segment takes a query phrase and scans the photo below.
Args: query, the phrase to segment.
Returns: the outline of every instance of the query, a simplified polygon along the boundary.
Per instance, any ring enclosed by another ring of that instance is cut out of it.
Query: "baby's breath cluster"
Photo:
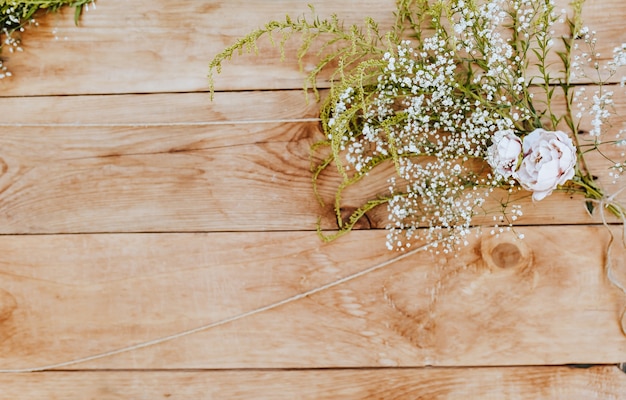
[[[254,49],[259,36],[280,32],[284,40],[294,33],[302,34],[303,44],[298,54],[302,60],[314,40],[322,40],[319,63],[307,79],[308,86],[314,86],[319,71],[334,65],[331,89],[321,106],[320,115],[325,138],[312,147],[315,152],[328,154],[313,170],[314,187],[323,171],[333,164],[344,181],[338,186],[334,206],[339,232],[322,238],[329,240],[350,231],[361,217],[375,207],[386,205],[388,212],[388,248],[406,250],[415,240],[427,240],[433,251],[447,253],[467,243],[474,216],[494,212],[493,235],[510,229],[523,212],[512,200],[528,190],[538,202],[558,189],[577,191],[589,198],[588,209],[599,202],[616,215],[624,217],[624,210],[619,204],[609,202],[585,163],[585,155],[606,145],[622,145],[626,140],[619,137],[607,141],[604,137],[613,109],[613,78],[626,64],[626,44],[616,47],[612,59],[603,66],[597,53],[594,33],[581,24],[582,0],[574,0],[571,11],[556,11],[552,0],[397,0],[397,23],[384,35],[372,20],[368,20],[364,31],[354,26],[345,29],[336,18],[309,21],[304,18],[269,23],[220,53],[211,64],[210,71],[221,69],[221,62],[236,51]],[[342,213],[342,193],[383,165],[392,165],[396,173],[389,177],[389,192],[376,195],[346,219]],[[589,96],[571,82],[582,77],[597,84],[597,91]],[[558,114],[552,104],[558,89],[566,99],[567,112]],[[591,118],[591,140],[580,137],[580,125],[585,117]],[[612,177],[617,181],[626,163],[612,161]],[[556,23],[569,27],[570,34],[561,38],[554,36]],[[563,66],[555,76],[554,64],[559,60]],[[582,38],[587,49],[578,49],[578,39]],[[568,133],[561,131],[563,124],[570,129]],[[597,72],[590,79],[589,70]]]
[[[528,106],[531,96],[523,62],[531,45],[545,39],[540,33],[548,29],[546,23],[555,19],[551,2],[538,7],[537,2],[496,0],[483,3],[460,0],[428,4],[431,30],[420,32],[421,41],[402,40],[395,48],[388,49],[376,63],[369,62],[366,68],[356,70],[357,79],[347,79],[335,85],[322,111],[324,125],[333,159],[348,181],[356,180],[383,162],[394,162],[397,175],[390,178],[389,193],[386,197],[389,217],[387,244],[389,248],[406,249],[416,239],[424,239],[432,245],[434,251],[447,253],[461,245],[467,244],[473,217],[483,213],[486,199],[495,189],[515,184],[504,177],[493,173],[484,165],[494,134],[504,131],[528,131],[541,119],[536,110]],[[494,233],[507,229],[522,211],[516,208],[510,219],[505,206]],[[518,43],[511,42],[509,28],[514,27],[520,34]],[[341,226],[350,229],[350,223]]]
[[[94,0],[4,0],[0,2],[0,53],[7,51],[11,53],[24,51],[21,45],[21,34],[28,25],[39,25],[34,18],[38,10],[50,11],[54,12],[65,6],[75,7],[75,21],[78,25],[78,20],[84,7],[88,7],[89,2],[94,4]],[[4,64],[3,60],[0,57],[0,79],[11,76],[11,73]]]
[[[497,82],[503,78],[518,85],[518,79],[510,79],[510,65],[506,65],[506,61],[493,56],[491,63],[507,66],[492,76],[474,77],[470,87],[463,86],[469,72],[459,68],[454,52],[449,51],[450,38],[444,40],[444,32],[437,32],[424,41],[420,48],[412,48],[410,41],[402,41],[394,53],[386,52],[382,59],[384,64],[368,102],[359,102],[352,87],[348,87],[333,104],[334,108],[326,128],[330,139],[339,138],[331,145],[346,153],[346,173],[353,171],[358,176],[383,160],[390,160],[395,163],[397,176],[390,178],[388,246],[401,248],[410,244],[414,236],[423,236],[435,246],[442,242],[451,245],[442,249],[447,252],[450,247],[465,243],[473,217],[483,204],[491,189],[500,183],[489,174],[477,174],[477,166],[486,156],[485,152],[493,132],[515,128],[509,112],[494,112],[490,107],[492,103],[503,109],[514,109],[517,114],[529,115],[528,111],[512,104]],[[336,123],[346,113],[358,107],[358,126],[349,116],[343,124]],[[471,51],[474,46],[463,29],[465,39],[462,45]],[[359,129],[345,129],[354,125]]]

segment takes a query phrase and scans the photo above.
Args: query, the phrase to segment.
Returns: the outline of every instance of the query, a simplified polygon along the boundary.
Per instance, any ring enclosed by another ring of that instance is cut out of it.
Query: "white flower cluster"
[[[626,43],[622,43],[621,46],[614,48],[613,55],[613,60],[609,62],[609,66],[613,71],[617,71],[617,69],[621,67],[626,66]]]
[[[492,132],[513,127],[511,119],[505,116],[494,115],[479,101],[474,101],[458,91],[457,68],[453,55],[446,51],[446,42],[436,34],[424,41],[424,50],[418,54],[406,42],[398,49],[397,60],[388,54],[384,57],[389,62],[379,80],[376,107],[369,116],[367,125],[370,136],[367,141],[375,144],[374,158],[378,149],[388,152],[390,144],[398,155],[396,165],[401,184],[392,184],[391,191],[393,197],[388,206],[390,223],[387,243],[389,247],[401,248],[409,244],[415,235],[422,232],[418,228],[427,228],[424,237],[436,247],[443,241],[442,251],[447,252],[460,244],[466,244],[472,219],[488,194],[488,190],[463,190],[470,187],[489,186],[488,179],[475,176],[470,159],[482,159]],[[401,115],[401,124],[384,125],[380,123]],[[494,99],[496,94],[493,86],[485,85],[487,95]],[[431,53],[432,61],[424,62]]]
[[[56,11],[60,8],[66,6],[74,7],[78,13],[89,10],[89,3],[95,10],[95,0],[90,2],[86,2],[90,0],[50,0],[42,1],[20,0],[2,0],[0,3],[0,53],[6,51],[10,53],[18,52],[22,52],[20,34],[25,31],[25,26],[30,25],[39,26],[38,22],[30,16],[36,15],[39,10]],[[0,58],[0,79],[12,76]],[[55,36],[55,40],[58,40],[56,28],[52,32]]]
[[[12,74],[7,68],[3,63],[1,59],[0,62],[0,79],[4,79],[6,77],[10,77]]]
[[[384,68],[378,77],[374,98],[362,112],[362,130],[354,133],[348,118],[341,118],[360,98],[350,87],[339,93],[328,125],[345,133],[341,138],[340,148],[345,151],[347,162],[346,169],[365,174],[380,159],[393,159],[398,176],[389,180],[391,197],[388,203],[389,218],[387,246],[391,248],[408,248],[414,238],[422,238],[432,243],[435,252],[448,253],[460,245],[466,244],[473,218],[481,209],[490,193],[502,182],[491,173],[476,173],[488,155],[486,150],[492,144],[492,136],[498,132],[512,132],[520,124],[531,119],[531,112],[513,95],[526,89],[527,81],[520,66],[523,62],[500,32],[510,15],[505,9],[511,2],[503,0],[490,1],[476,8],[468,8],[462,0],[453,4],[453,36],[439,29],[414,47],[407,41],[403,41],[394,52],[390,51],[383,55]],[[522,24],[530,24],[537,12],[537,6],[527,0],[516,0],[515,4]],[[478,63],[483,69],[467,74]],[[467,58],[469,65],[458,65],[461,58]],[[515,218],[522,210],[515,209]]]
[[[488,149],[487,160],[497,174],[504,178],[513,177],[525,189],[533,192],[533,200],[539,201],[551,194],[553,190],[573,178],[577,157],[576,148],[571,139],[562,131],[549,131],[539,128],[524,137],[523,141],[512,131],[500,132],[494,136],[493,143]]]
[[[597,87],[591,96],[586,95],[584,86],[574,92],[573,102],[577,109],[576,118],[581,119],[586,116],[591,116],[591,128],[590,133],[598,143],[603,132],[603,127],[610,120],[614,92],[605,89],[605,84],[622,68],[626,66],[626,42],[613,49],[613,58],[603,64],[600,59],[601,54],[596,51],[597,38],[595,31],[583,26],[578,34],[585,42],[586,50],[582,51],[577,43],[573,47],[577,53],[573,55],[571,78],[585,78],[595,82]],[[585,70],[586,65],[597,71],[600,81],[589,76]],[[626,83],[626,76],[620,78],[622,88]],[[605,71],[608,75],[601,79],[600,71]]]
[[[618,162],[613,165],[609,173],[609,177],[612,178],[611,184],[617,184],[622,176],[626,171],[626,161],[622,162]],[[626,129],[621,129],[615,136],[615,146],[623,148],[626,144],[626,140],[621,137],[626,133]],[[622,150],[619,156],[623,159],[626,159],[626,151]]]
[[[0,44],[0,50],[4,50],[6,49],[11,53],[24,51],[20,45],[20,40],[16,38],[13,32],[16,30],[20,32],[25,31],[21,24],[18,11],[15,6],[10,6],[1,11],[0,19],[2,23],[0,27],[0,36],[3,40]],[[0,59],[0,79],[12,76],[12,74],[3,63]]]
[[[24,32],[24,28],[21,24],[18,12],[15,7],[8,7],[3,13],[2,18],[4,26],[1,27],[2,33],[4,35],[4,39],[2,43],[3,47],[6,46],[8,47],[8,51],[12,52],[17,51],[22,51],[19,40],[14,37],[11,32],[15,30],[20,32]],[[35,22],[32,19],[31,22]]]
[[[589,97],[570,80],[584,73],[590,64],[600,76],[611,75],[626,64],[626,45],[616,48],[611,61],[599,64],[599,55],[595,53],[595,33],[584,28],[563,39],[565,53],[554,48],[554,23],[565,23],[566,13],[555,14],[553,1],[515,0],[441,0],[430,5],[432,30],[419,32],[417,42],[401,41],[396,48],[389,48],[379,59],[362,62],[354,75],[342,76],[341,84],[334,87],[322,117],[334,160],[345,180],[339,190],[336,204],[340,203],[341,191],[383,163],[393,164],[396,174],[389,181],[389,194],[358,210],[362,215],[377,204],[387,203],[389,215],[387,245],[390,249],[407,249],[416,240],[425,240],[435,253],[448,253],[467,243],[473,218],[479,214],[496,213],[494,235],[510,229],[522,212],[512,193],[526,189],[535,201],[542,200],[561,186],[583,193],[587,198],[601,199],[603,195],[584,161],[585,150],[580,150],[579,119],[585,115],[591,118],[591,139],[584,145],[596,150],[613,108],[613,90],[607,90],[608,79],[599,83],[597,92]],[[559,86],[567,102],[566,114],[555,114],[553,93]],[[552,59],[558,55],[566,76],[551,77]],[[626,170],[626,162],[613,162],[612,177],[616,179]],[[589,52],[579,54],[574,38],[584,37]],[[532,95],[539,88],[545,91],[536,101]],[[575,118],[572,109],[579,105],[580,113]],[[561,126],[568,126],[570,135],[560,131]],[[616,216],[622,209],[612,204]],[[339,227],[343,230],[341,216],[338,212]],[[608,73],[599,73],[604,63]],[[619,139],[611,143],[618,145],[626,140]]]

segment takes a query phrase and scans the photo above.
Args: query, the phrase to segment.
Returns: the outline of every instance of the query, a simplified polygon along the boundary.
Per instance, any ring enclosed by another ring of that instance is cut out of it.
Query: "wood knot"
[[[8,292],[0,288],[0,324],[9,319],[14,311],[17,307],[17,303],[14,297]]]
[[[511,233],[507,233],[497,236],[483,237],[481,244],[481,255],[483,259],[491,269],[522,269],[530,265],[532,257],[532,253],[526,243],[515,235]]]

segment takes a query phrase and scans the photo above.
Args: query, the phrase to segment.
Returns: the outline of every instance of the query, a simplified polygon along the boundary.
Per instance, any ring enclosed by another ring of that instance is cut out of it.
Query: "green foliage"
[[[49,12],[55,12],[64,7],[75,7],[74,20],[77,26],[83,7],[95,0],[0,0],[0,53],[6,45],[12,51],[21,49],[20,44],[19,34],[24,31],[25,27],[34,22],[34,18],[38,11]]]
[[[302,71],[304,58],[310,53],[313,42],[321,43],[314,55],[319,61],[304,79],[304,91],[312,90],[318,101],[317,79],[324,68],[333,68],[329,79],[332,85],[330,95],[326,97],[320,111],[324,131],[328,138],[314,144],[311,149],[312,154],[327,146],[332,152],[321,163],[312,165],[314,191],[318,199],[322,203],[317,191],[319,174],[333,163],[345,180],[337,190],[334,207],[340,232],[327,237],[318,231],[323,240],[331,240],[349,231],[367,211],[389,201],[389,197],[380,197],[369,201],[354,211],[347,221],[343,221],[341,214],[341,197],[344,189],[357,182],[375,167],[387,161],[387,157],[379,157],[366,165],[361,173],[350,176],[344,170],[340,154],[342,150],[340,127],[347,129],[349,125],[358,125],[359,115],[371,100],[376,90],[376,78],[385,64],[381,59],[384,53],[394,49],[409,29],[412,37],[419,39],[427,17],[431,11],[426,0],[398,0],[395,25],[386,33],[381,33],[377,23],[371,18],[365,19],[363,27],[356,25],[346,26],[334,15],[327,19],[321,19],[315,15],[314,7],[309,5],[312,17],[301,16],[294,20],[288,14],[284,21],[273,21],[241,38],[215,56],[209,65],[208,77],[211,94],[214,94],[214,72],[220,73],[224,60],[230,60],[235,54],[252,53],[258,54],[257,42],[262,37],[267,37],[271,44],[279,48],[282,61],[285,57],[285,43],[298,33],[301,46],[297,49],[297,58]],[[328,124],[334,113],[333,108],[342,93],[349,88],[354,88],[361,105],[338,117],[334,130]]]
[[[506,189],[499,221],[510,221],[506,212],[513,190],[522,190],[518,181],[493,174],[486,164],[494,132],[511,131],[521,138],[538,128],[555,131],[564,123],[570,128],[577,152],[576,175],[563,188],[582,193],[595,201],[605,197],[585,165],[584,156],[587,151],[599,151],[599,140],[588,150],[580,143],[572,105],[572,84],[570,80],[574,39],[582,30],[581,10],[584,0],[572,2],[573,17],[566,20],[572,35],[562,38],[565,51],[555,51],[552,27],[560,18],[550,0],[396,0],[395,23],[384,33],[371,17],[361,26],[344,26],[336,15],[320,20],[311,6],[312,17],[287,18],[283,21],[272,21],[242,38],[215,56],[209,66],[209,82],[212,95],[214,90],[214,73],[221,71],[223,62],[237,54],[259,52],[258,41],[264,36],[280,50],[281,59],[285,58],[286,42],[295,36],[302,42],[296,54],[301,70],[306,56],[312,55],[319,61],[304,79],[304,92],[312,91],[319,101],[317,83],[322,71],[329,71],[330,90],[319,107],[324,138],[311,147],[312,159],[322,159],[311,168],[315,193],[319,201],[318,181],[327,168],[333,165],[343,180],[336,188],[334,206],[339,231],[331,236],[319,235],[325,240],[331,240],[351,230],[365,213],[382,204],[388,204],[391,230],[404,231],[409,241],[417,228],[428,228],[427,240],[441,241],[446,235],[452,237],[452,246],[463,242],[473,215],[483,209],[483,200],[496,188]],[[341,199],[345,189],[356,184],[384,164],[394,165],[397,176],[390,178],[390,193],[370,199],[345,219]],[[567,98],[566,114],[557,114],[552,104],[559,90]],[[407,243],[395,233],[387,238],[396,248]],[[619,205],[605,204],[608,210],[619,216],[623,215]],[[560,74],[555,76],[554,59],[561,62]],[[480,188],[483,197],[463,195]],[[515,206],[512,221],[522,214]],[[534,98],[538,90],[544,94],[539,99]]]
[[[214,72],[221,73],[222,63],[226,60],[231,59],[234,54],[251,53],[258,53],[257,41],[263,36],[267,36],[272,44],[278,46],[283,60],[285,56],[285,43],[295,34],[299,34],[302,43],[297,52],[297,58],[302,69],[304,59],[311,49],[311,45],[317,41],[321,41],[321,46],[314,54],[319,61],[304,81],[304,90],[313,89],[317,99],[318,95],[316,81],[319,74],[326,66],[337,66],[330,79],[340,78],[348,70],[363,59],[382,54],[381,43],[385,42],[385,36],[381,35],[377,25],[373,19],[366,19],[364,28],[354,25],[347,27],[334,15],[327,19],[321,19],[315,15],[314,7],[309,6],[313,15],[310,21],[304,15],[294,20],[288,15],[284,21],[271,21],[262,28],[253,31],[216,55],[209,65],[209,84],[212,93],[214,89]],[[387,38],[393,38],[393,34],[388,34]],[[280,37],[277,41],[276,36]]]
[[[63,7],[67,6],[75,8],[75,23],[78,24],[79,19],[83,6],[94,1],[92,0],[5,0],[0,6],[0,23],[3,29],[14,29],[15,21],[10,18],[10,14],[18,17],[22,22],[29,21],[38,10],[45,10],[51,12],[55,12]]]

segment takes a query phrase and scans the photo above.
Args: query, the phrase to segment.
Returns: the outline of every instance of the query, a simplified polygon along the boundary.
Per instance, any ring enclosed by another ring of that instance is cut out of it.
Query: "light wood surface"
[[[235,59],[216,81],[218,92],[211,103],[207,85],[208,61],[227,44],[270,19],[309,12],[304,1],[99,0],[74,27],[70,12],[43,17],[23,35],[24,53],[3,55],[15,76],[0,81],[0,399],[353,399],[594,399],[626,399],[626,376],[614,365],[626,361],[626,336],[620,327],[626,296],[606,278],[609,264],[618,282],[626,282],[626,251],[619,243],[622,225],[602,226],[600,212],[590,218],[580,198],[559,192],[538,203],[522,198],[524,213],[517,231],[526,235],[523,241],[488,235],[491,218],[476,218],[486,233],[476,237],[454,257],[435,256],[427,252],[402,253],[385,250],[385,207],[371,211],[356,231],[326,245],[314,233],[318,216],[324,230],[336,229],[331,208],[318,205],[311,189],[309,145],[321,137],[315,101],[306,102],[301,87],[303,74],[291,59],[281,63],[273,50],[261,58],[248,55]],[[587,0],[586,23],[597,30],[602,58],[609,58],[614,46],[626,42],[626,3],[620,0]],[[385,27],[392,23],[393,0],[342,1],[311,1],[322,16],[337,13],[349,23],[359,23],[370,14]],[[353,209],[368,197],[386,190],[389,170],[382,169],[345,196],[345,210]],[[626,90],[612,83],[618,114],[610,129],[616,133],[626,124]],[[610,185],[601,157],[590,158],[590,164],[612,194],[621,188]],[[324,177],[320,192],[328,201],[339,178],[331,173]],[[570,368],[564,364],[595,364],[590,369]],[[557,9],[567,7],[567,0],[558,0]],[[611,231],[616,239],[608,254]]]
[[[295,91],[222,93],[211,104],[208,94],[97,96],[14,98],[0,99],[0,104],[7,112],[0,139],[2,175],[0,179],[0,233],[154,232],[187,231],[314,230],[319,216],[325,229],[337,228],[331,204],[339,179],[337,174],[325,174],[319,190],[329,205],[321,208],[312,193],[309,146],[323,137],[315,119],[315,104],[307,104],[301,91]],[[599,211],[590,219],[580,197],[565,193],[552,195],[539,203],[533,203],[525,192],[520,201],[525,215],[519,220],[519,224],[585,224],[602,220]],[[393,175],[393,166],[375,172],[344,196],[345,210],[355,209],[368,199],[388,192],[387,179]],[[386,207],[382,206],[368,214],[363,226],[383,229],[387,223]],[[620,186],[611,185],[601,157],[591,158],[594,173],[604,181],[609,194],[617,192]],[[616,111],[626,116],[626,93],[622,90],[615,94]],[[502,194],[494,194],[486,208],[498,209]],[[475,224],[493,224],[491,217],[476,216]],[[614,118],[612,131],[617,133],[625,120]],[[621,149],[612,148],[607,153],[619,160]],[[587,118],[581,128],[591,129]],[[28,110],[40,110],[31,118]],[[626,192],[617,197],[626,202]],[[102,110],[108,110],[105,119]]]
[[[195,399],[202,400],[240,398],[245,399],[290,400],[295,398],[314,400],[357,399],[420,399],[439,400],[456,398],[494,400],[565,400],[620,399],[626,391],[626,383],[621,372],[615,367],[595,367],[588,369],[578,369],[563,367],[527,367],[529,368],[401,369],[273,371],[254,371],[146,372],[49,372],[45,374],[0,376],[0,384],[4,389],[0,396],[2,400],[21,398],[123,400],[127,399],[146,400],[160,399],[179,400]]]
[[[14,74],[12,79],[1,84],[0,96],[124,93],[147,93],[207,91],[208,63],[217,53],[240,37],[274,19],[284,20],[286,13],[294,17],[311,14],[306,4],[312,4],[321,18],[337,13],[347,24],[362,24],[365,16],[375,17],[383,33],[393,22],[394,0],[313,0],[309,2],[290,0],[247,0],[209,1],[183,0],[174,2],[163,0],[107,0],[97,2],[97,9],[89,11],[82,17],[80,27],[75,27],[69,10],[62,15],[41,18],[39,27],[29,29],[24,35],[24,52],[4,55]],[[251,55],[234,59],[216,82],[217,90],[239,90],[301,88],[303,75],[292,57],[281,63],[278,51],[272,51],[268,41],[264,47],[267,56],[260,58]],[[614,46],[626,41],[621,18],[626,12],[626,4],[621,0],[589,0],[584,20],[596,30],[599,40],[597,50],[603,58],[610,57]],[[304,64],[305,72],[314,68],[315,59],[313,54]],[[299,43],[295,40],[289,43],[287,54],[294,55]],[[568,7],[569,0],[557,0],[556,10]],[[319,85],[326,86],[322,78]]]
[[[509,236],[476,238],[454,258],[417,253],[345,282],[339,280],[399,256],[384,247],[384,231],[359,231],[329,244],[322,244],[313,232],[79,235],[9,236],[0,238],[0,268],[2,369],[36,368],[85,358],[214,323],[219,325],[167,342],[73,366],[90,369],[243,368],[314,368],[376,366],[550,365],[576,363],[617,363],[626,358],[626,338],[619,329],[619,317],[626,300],[606,279],[602,266],[609,235],[604,227],[548,227],[518,228],[526,237],[522,242]],[[613,269],[626,279],[626,252],[615,245],[612,254]],[[309,290],[311,295],[272,306]],[[267,305],[272,308],[246,315]]]

